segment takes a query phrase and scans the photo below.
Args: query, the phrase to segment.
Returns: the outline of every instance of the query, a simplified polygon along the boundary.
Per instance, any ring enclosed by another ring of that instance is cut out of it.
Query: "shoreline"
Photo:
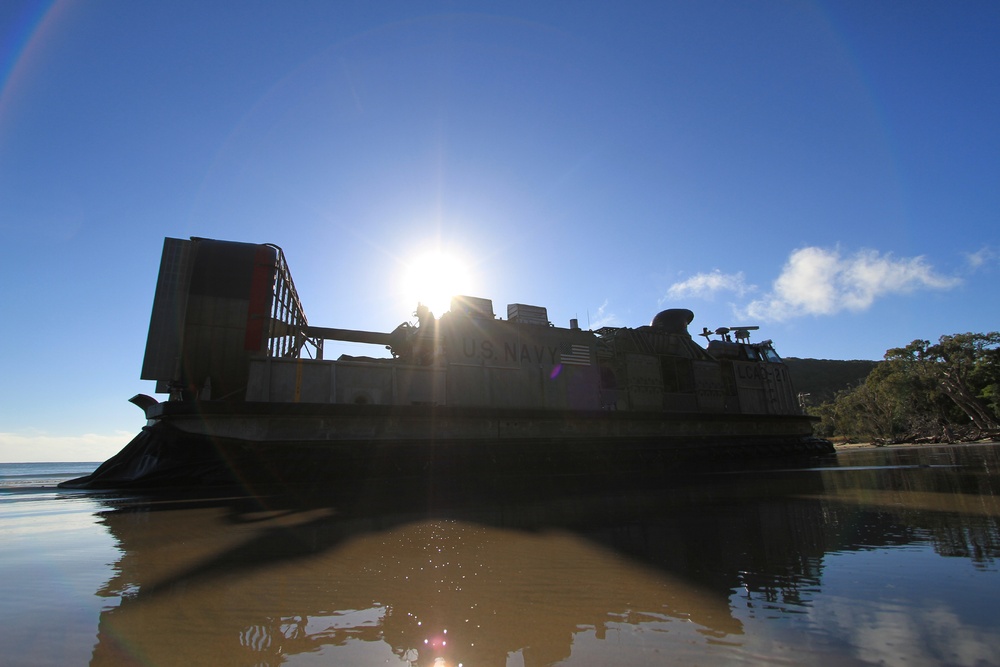
[[[927,443],[906,443],[878,444],[870,442],[852,443],[833,443],[835,451],[847,451],[861,449],[907,448],[912,447],[918,448],[940,446],[960,446],[973,445],[1000,444],[1000,440],[989,438],[971,441],[962,441],[949,443],[945,442]]]

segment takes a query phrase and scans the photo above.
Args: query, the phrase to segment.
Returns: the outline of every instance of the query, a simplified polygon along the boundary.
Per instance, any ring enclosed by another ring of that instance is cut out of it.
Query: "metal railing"
[[[277,251],[273,290],[273,300],[269,334],[268,353],[269,357],[286,358],[301,358],[304,350],[311,358],[322,359],[323,339],[307,335],[308,322],[297,293],[281,247],[271,244],[267,244]]]

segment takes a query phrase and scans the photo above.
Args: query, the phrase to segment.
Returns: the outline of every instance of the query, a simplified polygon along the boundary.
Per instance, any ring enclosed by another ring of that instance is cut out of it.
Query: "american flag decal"
[[[573,344],[569,353],[563,352],[560,353],[560,363],[566,365],[573,365],[590,366],[590,348],[586,345],[577,345]]]

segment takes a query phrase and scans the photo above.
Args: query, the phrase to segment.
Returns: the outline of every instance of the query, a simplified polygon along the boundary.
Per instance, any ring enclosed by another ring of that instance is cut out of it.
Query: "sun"
[[[451,297],[468,293],[471,283],[471,275],[467,265],[456,253],[440,250],[434,250],[419,255],[405,264],[402,276],[401,292],[403,296],[415,310],[417,303],[423,303],[438,317],[449,309]]]

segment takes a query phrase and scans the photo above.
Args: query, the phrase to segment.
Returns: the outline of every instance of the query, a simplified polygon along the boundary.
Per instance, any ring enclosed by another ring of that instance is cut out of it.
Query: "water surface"
[[[7,465],[0,469],[0,655],[15,657],[10,664],[177,665],[617,665],[679,664],[960,665],[997,664],[1000,653],[1000,529],[1000,445],[855,450],[807,467],[689,473],[644,484],[582,480],[497,479],[472,492],[459,483],[360,482],[345,488],[168,496],[57,491],[46,485],[10,484]]]

